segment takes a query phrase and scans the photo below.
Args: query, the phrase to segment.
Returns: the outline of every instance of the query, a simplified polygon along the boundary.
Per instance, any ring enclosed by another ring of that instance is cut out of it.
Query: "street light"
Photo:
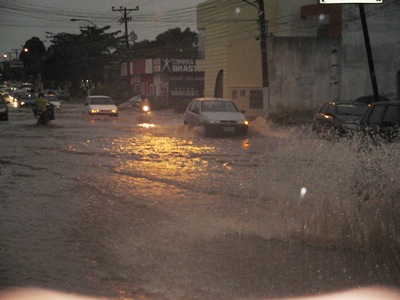
[[[74,22],[77,21],[85,21],[90,23],[96,28],[98,28],[98,26],[91,21],[87,19],[73,18],[72,18],[69,20]]]

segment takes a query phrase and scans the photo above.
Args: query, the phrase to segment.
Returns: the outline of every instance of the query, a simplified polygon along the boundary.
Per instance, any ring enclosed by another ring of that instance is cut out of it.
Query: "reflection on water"
[[[197,145],[191,140],[178,139],[173,137],[163,136],[143,135],[140,135],[129,138],[120,138],[113,141],[112,146],[109,150],[113,154],[125,157],[121,164],[115,171],[136,176],[145,176],[151,178],[173,179],[179,182],[184,183],[195,179],[199,176],[205,176],[207,161],[202,158],[202,156],[214,153],[216,151],[215,147],[204,145]]]
[[[157,127],[157,125],[152,123],[141,123],[136,125],[139,127],[146,128],[153,128]]]
[[[257,299],[277,296],[300,295],[365,284],[398,284],[399,246],[399,146],[382,147],[371,153],[359,153],[346,143],[321,141],[294,129],[272,133],[263,120],[253,123],[248,137],[234,138],[206,138],[200,130],[189,131],[180,123],[174,121],[176,115],[168,116],[169,120],[137,124],[135,116],[121,114],[117,119],[106,118],[91,120],[60,113],[56,127],[36,128],[30,114],[0,128],[7,143],[0,143],[0,189],[0,267],[0,285],[43,285],[74,292],[116,296],[122,299],[140,299],[142,293],[160,293],[149,299]],[[378,256],[371,246],[378,247],[385,255]],[[348,251],[353,244],[360,252]]]

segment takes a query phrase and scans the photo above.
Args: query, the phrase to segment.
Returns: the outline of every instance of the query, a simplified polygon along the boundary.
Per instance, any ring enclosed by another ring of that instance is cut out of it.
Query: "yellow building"
[[[213,97],[217,95],[221,97],[233,99],[241,110],[245,110],[247,115],[262,115],[266,110],[263,100],[262,83],[262,70],[260,40],[260,28],[258,20],[258,7],[255,1],[233,0],[209,0],[197,5],[197,27],[199,35],[199,47],[200,57],[197,61],[197,71],[205,71],[205,87],[204,96]],[[300,16],[300,7],[317,3],[313,0],[266,0],[264,1],[265,17],[267,21],[267,35],[272,36],[290,36],[294,37],[305,36],[317,36],[317,16],[305,19]]]
[[[197,62],[197,70],[205,71],[205,88],[204,95],[211,97],[217,95],[234,100],[241,110],[245,110],[248,115],[257,115],[262,113],[262,77],[260,43],[259,39],[260,32],[257,20],[258,10],[253,6],[240,0],[211,0],[198,5],[197,14],[197,25],[199,33],[199,45],[201,57]],[[273,16],[276,12],[268,11],[268,15]]]

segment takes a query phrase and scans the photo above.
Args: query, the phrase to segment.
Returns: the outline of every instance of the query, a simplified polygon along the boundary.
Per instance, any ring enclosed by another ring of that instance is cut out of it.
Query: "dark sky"
[[[138,41],[145,39],[152,40],[160,33],[165,31],[169,28],[180,27],[184,29],[188,27],[196,31],[196,5],[205,0],[136,0],[125,1],[97,0],[65,0],[61,1],[49,0],[0,0],[0,61],[3,60],[3,54],[10,53],[13,60],[17,49],[18,53],[27,40],[34,36],[39,37],[44,43],[47,48],[50,44],[51,35],[45,32],[50,32],[55,34],[63,32],[70,33],[79,33],[79,27],[95,24],[99,27],[109,25],[113,27],[108,32],[120,30],[124,33],[125,29],[124,25],[119,24],[118,20],[123,16],[122,12],[112,11],[112,6],[116,9],[122,8],[133,9],[138,6],[140,10],[129,12],[133,19],[128,24],[128,32],[134,30],[138,37]],[[72,23],[70,18],[88,19]]]

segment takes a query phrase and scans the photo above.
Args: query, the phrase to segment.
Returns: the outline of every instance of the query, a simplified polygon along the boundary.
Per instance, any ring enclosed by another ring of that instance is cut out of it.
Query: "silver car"
[[[205,135],[226,134],[231,134],[246,135],[248,128],[248,122],[246,118],[233,101],[228,99],[210,98],[196,98],[190,102],[186,110],[184,118],[184,123],[190,128],[198,126],[203,126],[205,130]]]
[[[87,96],[87,97],[84,104],[85,106],[84,114],[86,113],[90,115],[106,115],[118,117],[118,109],[114,103],[114,101],[108,96],[97,95],[93,95],[91,96]]]

